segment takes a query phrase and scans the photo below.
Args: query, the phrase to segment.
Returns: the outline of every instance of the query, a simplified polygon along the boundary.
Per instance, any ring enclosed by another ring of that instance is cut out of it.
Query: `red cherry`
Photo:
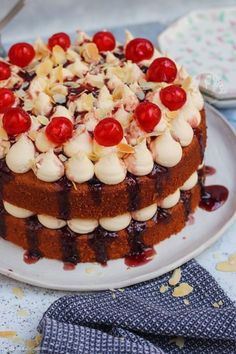
[[[30,64],[30,62],[34,59],[35,55],[35,51],[32,45],[28,43],[23,43],[25,42],[21,43],[17,43],[12,46],[11,47],[8,53],[9,59],[11,63],[20,67],[24,67]]]
[[[185,103],[187,98],[185,90],[180,87],[176,85],[171,85],[161,89],[160,93],[160,97],[161,101],[170,111],[174,111],[180,109]]]
[[[146,101],[141,103],[136,107],[134,114],[135,119],[137,120],[140,126],[144,131],[149,133],[153,131],[154,127],[158,124],[161,118],[161,110],[156,104]]]
[[[94,130],[94,135],[96,142],[100,145],[108,147],[113,146],[119,144],[123,137],[123,129],[120,123],[116,119],[109,117],[108,118],[102,119],[97,125]]]
[[[10,108],[11,108],[15,101],[15,97],[12,91],[8,89],[4,88],[0,88],[0,113],[4,113]]]
[[[3,122],[3,127],[9,135],[17,135],[25,132],[28,131],[31,125],[31,119],[28,113],[21,108],[17,107],[15,108],[11,108],[4,114],[2,122]]]
[[[177,68],[175,64],[171,59],[165,57],[161,57],[154,60],[148,69],[147,74],[147,79],[148,81],[159,82],[165,82],[170,83],[174,81],[177,75]]]
[[[64,117],[54,117],[51,121],[47,126],[45,132],[48,139],[52,142],[58,145],[62,145],[63,144],[71,138],[73,133],[73,125],[71,121],[68,118]]]
[[[10,67],[9,65],[1,61],[0,62],[0,80],[6,80],[11,76],[11,72]]]
[[[106,31],[100,31],[102,32],[97,32],[93,37],[93,41],[96,45],[98,49],[100,52],[105,51],[103,52],[115,50],[116,42],[114,35],[110,32]]]
[[[51,36],[48,41],[48,47],[52,50],[53,47],[57,45],[63,48],[65,51],[70,47],[71,43],[70,37],[65,33],[63,32],[59,32],[61,33],[57,33]]]
[[[153,56],[154,50],[153,44],[148,40],[143,38],[135,38],[128,43],[126,47],[125,52],[126,59],[136,63],[141,61],[150,59]]]

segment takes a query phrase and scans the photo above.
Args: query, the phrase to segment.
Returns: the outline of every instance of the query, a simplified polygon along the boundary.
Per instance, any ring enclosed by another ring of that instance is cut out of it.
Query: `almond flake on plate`
[[[172,293],[172,296],[175,297],[183,297],[188,295],[193,291],[193,287],[189,285],[190,284],[183,282],[185,283],[181,283],[176,287],[175,288]]]
[[[171,277],[168,282],[169,284],[170,285],[174,286],[178,284],[180,282],[181,276],[181,270],[182,269],[178,268],[174,270]]]

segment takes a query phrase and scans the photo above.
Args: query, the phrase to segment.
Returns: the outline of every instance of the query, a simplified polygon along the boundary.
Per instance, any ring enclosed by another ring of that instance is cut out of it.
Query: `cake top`
[[[5,158],[9,169],[16,173],[25,173],[32,170],[39,179],[46,182],[53,182],[58,180],[65,174],[70,181],[77,183],[86,182],[95,176],[104,184],[117,184],[124,180],[128,171],[137,176],[147,175],[152,171],[154,162],[166,167],[172,167],[180,162],[182,155],[182,148],[190,144],[193,138],[193,129],[199,125],[201,117],[200,111],[203,107],[203,100],[197,85],[183,68],[157,50],[149,40],[142,38],[135,38],[127,31],[124,45],[118,43],[111,32],[97,32],[92,38],[78,30],[75,43],[71,44],[70,37],[64,33],[58,33],[50,37],[47,43],[38,38],[33,45],[26,43],[17,43],[10,48],[7,59],[0,59],[0,158]]]

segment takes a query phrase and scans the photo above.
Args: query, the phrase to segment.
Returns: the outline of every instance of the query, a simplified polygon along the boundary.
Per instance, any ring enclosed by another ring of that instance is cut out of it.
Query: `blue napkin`
[[[165,293],[160,292],[160,286],[168,284],[170,273],[156,279],[127,288],[114,291],[108,291],[63,297],[56,301],[45,313],[39,325],[38,329],[42,336],[40,353],[55,354],[157,354],[165,353],[198,354],[231,354],[236,353],[236,308],[231,300],[226,295],[209,273],[199,265],[196,261],[192,260],[182,267],[181,282],[185,282],[194,288],[192,293],[186,297],[190,303],[184,301],[184,297],[172,297],[173,287],[169,287]]]

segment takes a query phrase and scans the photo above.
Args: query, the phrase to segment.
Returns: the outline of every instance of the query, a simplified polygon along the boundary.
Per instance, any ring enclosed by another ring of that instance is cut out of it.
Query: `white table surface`
[[[130,24],[143,23],[150,21],[156,21],[165,22],[170,21],[189,10],[196,8],[196,1],[192,0],[164,0],[130,0],[127,8],[127,0],[118,1],[114,0],[107,1],[103,0],[98,1],[56,0],[47,1],[47,6],[42,7],[42,0],[29,0],[26,8],[6,29],[3,34],[3,42],[11,42],[24,39],[29,37],[29,29],[32,36],[41,35],[45,36],[60,30],[71,32],[79,26],[84,29],[106,27]],[[65,292],[46,290],[23,284],[0,275],[0,331],[16,331],[23,343],[17,343],[13,340],[0,339],[0,353],[26,353],[26,345],[24,341],[33,338],[36,334],[36,327],[44,312],[53,301],[65,294]],[[226,260],[228,255],[236,251],[236,222],[215,245],[196,258],[216,279],[232,300],[236,301],[236,273],[223,273],[216,270],[215,265],[222,260]],[[236,129],[236,109],[224,111]],[[206,8],[223,4],[220,0],[207,0],[200,6]],[[1,16],[9,5],[10,0],[0,0],[1,10]],[[14,288],[21,288],[24,296],[20,299],[12,293]],[[224,5],[236,5],[236,0],[224,0]],[[20,309],[24,310],[25,318],[19,315]],[[146,28],[148,32],[152,28],[144,25],[138,28]],[[121,24],[120,8],[123,8]],[[70,17],[70,21],[65,20]]]

